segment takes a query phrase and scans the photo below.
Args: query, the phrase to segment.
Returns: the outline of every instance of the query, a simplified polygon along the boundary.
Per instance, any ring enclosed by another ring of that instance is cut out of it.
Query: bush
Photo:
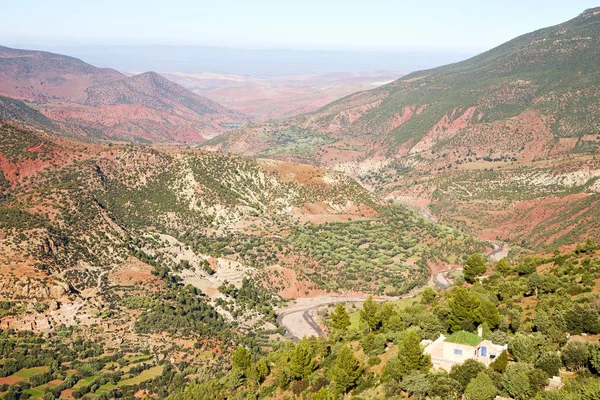
[[[381,364],[381,358],[377,356],[373,356],[368,359],[368,363],[369,367],[370,367]]]
[[[559,370],[562,366],[562,362],[560,357],[557,353],[551,352],[547,352],[540,355],[534,366],[545,372],[548,377],[558,376]]]

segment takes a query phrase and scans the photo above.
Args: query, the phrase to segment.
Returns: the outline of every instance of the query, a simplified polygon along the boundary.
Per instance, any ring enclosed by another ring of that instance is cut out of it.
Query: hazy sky
[[[103,44],[143,44],[208,45],[242,48],[333,49],[472,52],[488,49],[521,34],[573,18],[585,9],[597,6],[593,1],[577,0],[544,0],[460,1],[351,0],[131,0],[19,0],[3,2],[0,21],[0,44],[8,45],[23,44],[70,45]]]

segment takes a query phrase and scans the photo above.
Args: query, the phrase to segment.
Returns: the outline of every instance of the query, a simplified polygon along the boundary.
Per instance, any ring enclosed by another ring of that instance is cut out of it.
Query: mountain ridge
[[[240,113],[226,108],[209,99],[199,96],[153,72],[128,77],[113,69],[95,67],[76,58],[51,53],[0,47],[0,95],[30,102],[29,106],[36,109],[72,135],[100,139],[170,142],[201,141],[219,134],[226,130],[248,124],[252,119]]]
[[[593,8],[564,23],[520,36],[504,44],[467,60],[428,70],[414,72],[386,85],[347,96],[316,111],[283,121],[260,125],[233,132],[206,143],[208,149],[315,164],[349,172],[368,188],[393,201],[406,202],[421,207],[429,206],[445,222],[460,225],[489,238],[525,242],[539,246],[549,245],[543,232],[532,236],[532,227],[523,226],[509,210],[522,207],[533,213],[538,212],[529,199],[508,188],[527,183],[528,189],[541,204],[547,204],[552,196],[557,196],[559,205],[545,206],[543,212],[552,213],[577,200],[572,195],[585,195],[586,199],[580,206],[592,215],[597,209],[594,174],[598,167],[593,160],[583,161],[595,155],[600,147],[600,72],[597,67],[600,62],[600,8]],[[567,173],[575,173],[582,162],[593,173],[577,190],[573,186],[552,186],[552,182],[567,182],[558,177]],[[501,197],[458,196],[464,184],[486,187],[490,194],[503,187]],[[556,244],[584,240],[581,236],[568,238],[569,225],[559,223],[551,229],[566,232],[556,238]],[[483,179],[484,171],[492,168],[499,180],[493,182]],[[524,172],[530,166],[533,174],[550,177],[539,180]],[[489,201],[489,211],[478,205],[477,201]],[[585,226],[599,236],[595,222]],[[447,185],[454,189],[447,193]]]

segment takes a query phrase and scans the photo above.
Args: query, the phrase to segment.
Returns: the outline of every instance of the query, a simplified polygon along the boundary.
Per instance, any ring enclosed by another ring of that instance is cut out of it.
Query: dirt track
[[[287,335],[291,340],[297,341],[304,337],[315,336],[324,336],[312,313],[317,309],[328,305],[343,302],[350,302],[361,303],[367,298],[355,297],[350,297],[319,296],[311,298],[305,298],[297,299],[295,304],[278,311],[277,322],[286,329]]]
[[[343,303],[363,303],[368,296],[362,297],[340,296],[319,296],[311,298],[305,298],[297,299],[294,305],[278,310],[277,322],[286,329],[286,336],[293,341],[298,341],[304,337],[317,336],[323,336],[323,332],[316,321],[316,312],[319,308],[324,307],[330,304]],[[376,298],[377,301],[388,301],[400,299],[398,297],[388,297],[384,298]]]
[[[510,246],[506,243],[502,243],[502,246],[500,246],[496,243],[492,242],[490,242],[493,246],[494,250],[488,254],[488,256],[492,261],[496,262],[502,259],[503,258],[507,257],[510,250]]]

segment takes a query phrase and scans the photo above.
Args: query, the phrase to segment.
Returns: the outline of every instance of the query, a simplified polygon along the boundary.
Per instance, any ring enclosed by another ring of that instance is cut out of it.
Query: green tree
[[[367,355],[376,355],[381,354],[385,350],[386,340],[384,336],[379,334],[375,334],[371,332],[367,334],[361,338],[360,342],[364,352]]]
[[[362,373],[362,367],[350,348],[344,345],[340,350],[333,365],[329,371],[329,378],[332,382],[338,393],[346,393],[348,389],[352,388],[356,383]]]
[[[506,351],[504,351],[491,363],[490,368],[493,370],[497,372],[502,373],[504,372],[507,366],[508,362],[508,356]]]
[[[535,363],[535,367],[545,372],[548,377],[557,376],[562,365],[562,361],[560,357],[557,353],[553,352],[546,352],[541,354]]]
[[[313,356],[313,350],[311,345],[308,340],[305,338],[297,343],[290,357],[290,361],[288,367],[292,377],[296,379],[305,379],[315,370],[317,363]]]
[[[462,287],[458,287],[452,291],[448,304],[450,308],[450,312],[448,316],[448,323],[452,331],[468,330],[472,330],[474,329],[477,316],[477,310],[480,304],[480,300],[466,288]]]
[[[381,322],[381,318],[379,312],[379,306],[372,296],[369,296],[367,300],[363,304],[363,306],[359,313],[360,317],[360,321],[364,323],[369,332],[377,330],[379,327]]]
[[[428,311],[426,311],[419,314],[417,318],[417,324],[421,329],[421,335],[424,339],[428,339],[433,340],[437,339],[441,333],[445,333],[446,329],[445,325],[436,315]]]
[[[252,356],[245,347],[239,346],[234,352],[232,359],[232,367],[241,371],[245,373],[250,367],[252,363]]]
[[[591,352],[590,363],[592,367],[597,374],[600,374],[600,349],[596,349],[595,351]]]
[[[588,345],[584,342],[576,341],[570,341],[562,350],[561,354],[564,365],[568,370],[574,371],[583,368],[587,363],[590,357]]]
[[[532,363],[535,361],[539,354],[538,341],[532,335],[516,334],[510,341],[508,346],[510,351],[513,355],[519,362]]]
[[[249,379],[257,384],[261,384],[268,376],[270,372],[269,367],[265,359],[263,358],[256,363],[250,367],[247,374]]]
[[[312,394],[313,395],[309,398],[312,400],[337,400],[337,396],[328,389],[324,387],[323,386],[320,390]]]
[[[329,319],[329,324],[335,331],[342,332],[344,331],[351,325],[350,318],[345,306],[342,304],[337,304],[335,310],[330,314]]]
[[[495,304],[488,300],[483,300],[480,304],[475,313],[477,321],[481,323],[486,323],[490,329],[496,328],[499,324],[501,319],[497,308]]]
[[[540,369],[534,368],[536,369],[531,370],[528,375],[531,389],[534,394],[542,390],[547,386],[549,378],[546,373]]]
[[[460,383],[451,378],[445,371],[441,370],[439,371],[435,371],[428,374],[428,378],[431,384],[431,388],[429,394],[431,398],[443,400],[456,400],[461,392],[462,392]]]
[[[417,400],[423,400],[427,397],[427,393],[431,392],[431,384],[426,375],[418,372],[414,372],[404,377],[402,382],[402,386],[407,393],[413,398]]]
[[[381,310],[380,308],[379,314],[382,326],[385,326],[389,321],[389,319],[395,315],[398,315],[398,313],[394,304],[394,303],[390,302],[386,302],[381,305]]]
[[[588,304],[581,306],[579,304],[575,304],[565,312],[565,317],[567,328],[570,333],[579,335],[583,332],[593,333],[594,334],[600,332],[600,325],[597,311]]]
[[[385,329],[391,332],[399,332],[407,328],[406,324],[399,315],[394,315],[390,317],[390,318],[384,325]]]
[[[463,269],[464,276],[466,281],[470,283],[473,283],[476,277],[485,273],[487,269],[486,264],[486,260],[480,253],[475,253],[470,256],[467,259]]]
[[[537,272],[533,272],[535,273],[530,274],[527,279],[527,287],[529,291],[533,292],[537,298],[538,294],[538,291],[544,286],[545,278]]]
[[[507,276],[511,273],[512,269],[512,268],[508,261],[504,258],[503,258],[497,262],[494,267],[495,270],[501,274],[505,276]]]
[[[390,359],[384,369],[383,373],[385,380],[401,381],[403,377],[413,372],[419,372],[426,373],[432,366],[429,354],[424,354],[420,344],[420,338],[416,332],[409,330],[401,342],[398,347],[398,352],[396,356]]]
[[[431,304],[435,299],[437,295],[434,289],[429,286],[427,286],[423,289],[422,293],[422,297],[421,302],[424,304]]]
[[[533,369],[529,364],[519,363],[508,365],[502,381],[503,387],[511,396],[517,400],[522,400],[529,399],[532,395],[532,390],[530,385],[529,374]]]
[[[492,380],[486,372],[482,370],[467,386],[464,395],[463,400],[490,400],[494,399],[498,391]]]
[[[464,363],[460,364],[456,364],[451,367],[450,377],[459,382],[461,388],[461,392],[464,392],[471,380],[475,378],[478,374],[486,369],[485,365],[478,361],[471,359],[467,359]]]

